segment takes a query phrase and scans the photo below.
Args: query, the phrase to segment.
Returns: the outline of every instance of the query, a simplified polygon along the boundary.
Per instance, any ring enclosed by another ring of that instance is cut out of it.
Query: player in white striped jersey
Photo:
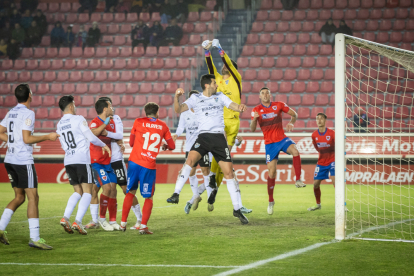
[[[80,115],[76,115],[76,108],[73,96],[69,95],[60,98],[59,103],[59,107],[63,112],[63,116],[57,125],[57,132],[60,136],[59,138],[62,148],[65,152],[64,163],[70,184],[74,187],[74,192],[69,199],[62,220],[59,222],[66,232],[73,234],[73,229],[82,234],[86,236],[87,232],[82,224],[82,220],[90,204],[92,196],[93,179],[91,166],[90,147],[90,143],[103,148],[103,152],[107,152],[111,154],[108,146],[95,136],[89,128],[87,123],[84,117]],[[79,204],[75,220],[71,227],[69,219],[78,202]]]
[[[8,147],[4,163],[13,189],[15,193],[15,198],[8,204],[3,213],[0,220],[0,242],[9,245],[5,230],[12,216],[19,206],[23,205],[26,195],[28,200],[27,212],[30,234],[29,246],[41,249],[49,250],[53,248],[46,244],[45,240],[40,238],[39,229],[39,212],[38,208],[39,198],[37,187],[38,185],[36,171],[34,166],[33,151],[33,144],[39,143],[47,140],[54,141],[60,136],[56,133],[52,133],[40,136],[33,136],[35,120],[35,115],[33,111],[29,109],[32,99],[32,92],[27,84],[19,84],[15,90],[15,94],[18,104],[7,113],[5,118],[1,121],[0,128],[0,139],[8,143]]]
[[[112,152],[111,159],[111,166],[114,171],[117,178],[117,183],[122,189],[124,194],[126,194],[127,182],[127,172],[126,167],[124,162],[123,153],[125,150],[123,139],[123,126],[121,118],[117,115],[115,113],[112,117],[115,124],[116,133],[107,132],[107,137],[112,138],[111,145]],[[92,218],[92,221],[85,226],[87,228],[99,228],[98,220],[98,216],[99,202],[98,195],[100,188],[94,185],[93,189],[91,205],[90,210]],[[140,224],[142,217],[140,206],[136,196],[133,200],[133,204],[131,208],[136,216],[137,220],[136,224],[130,229],[139,229]],[[97,100],[104,100],[109,101],[112,105],[112,101],[110,97],[101,97]],[[115,188],[113,195],[111,192],[111,197],[116,198],[117,193]]]
[[[199,193],[201,190],[201,194],[206,188],[209,196],[212,190],[208,185],[209,184],[210,162],[209,154],[205,154],[193,167],[190,173],[189,179],[191,188],[193,193],[193,197],[186,203],[184,210],[187,215],[191,209],[196,210],[201,199]],[[194,110],[188,110],[180,114],[180,118],[178,126],[176,132],[172,137],[175,143],[176,140],[185,130],[186,134],[185,150],[187,159],[188,154],[196,140],[198,136],[198,122]],[[203,175],[204,181],[205,182],[198,187],[198,180],[196,174],[195,176],[197,165],[200,165]],[[175,188],[175,193],[180,194],[181,191],[185,183],[180,182],[180,186]],[[189,94],[189,98],[194,94],[199,94],[198,90],[192,90]]]

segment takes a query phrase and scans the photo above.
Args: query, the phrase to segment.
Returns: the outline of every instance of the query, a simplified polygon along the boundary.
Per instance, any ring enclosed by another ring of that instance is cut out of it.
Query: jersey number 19
[[[71,131],[69,131],[65,134],[66,133],[62,133],[63,136],[66,144],[67,144],[68,148],[68,151],[71,147],[73,149],[77,147],[73,134]]]

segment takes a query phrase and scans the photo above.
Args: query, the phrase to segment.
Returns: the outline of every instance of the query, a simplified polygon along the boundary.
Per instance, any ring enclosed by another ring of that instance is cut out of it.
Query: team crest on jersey
[[[214,98],[216,102],[218,102],[218,98],[216,98],[218,97]]]
[[[91,126],[92,128],[96,127],[96,123],[92,123]]]
[[[28,119],[25,120],[25,124],[28,126],[31,126],[32,122],[32,120],[28,118]]]
[[[105,181],[107,181],[107,176],[102,176],[102,179]]]
[[[277,110],[277,106],[273,106],[273,108],[272,106],[273,110],[277,111],[275,110]]]
[[[87,122],[85,121],[83,121],[83,125],[86,126],[87,126]]]
[[[227,80],[225,82],[227,86],[229,84],[229,80]]]
[[[144,183],[143,188],[143,193],[148,193],[148,189],[149,185],[148,183]]]
[[[264,112],[262,108],[260,111],[260,112]]]
[[[198,144],[197,142],[194,147],[197,148],[201,147],[200,146],[199,142]]]
[[[252,118],[253,116],[254,118],[255,112],[252,111],[251,114]]]
[[[111,128],[114,129],[114,124],[110,124]]]
[[[314,138],[317,140],[318,140],[318,137]]]
[[[328,142],[330,140],[330,136],[328,136],[326,138]]]
[[[11,175],[9,174],[8,173],[8,177],[11,183],[12,181],[13,183],[13,179]]]

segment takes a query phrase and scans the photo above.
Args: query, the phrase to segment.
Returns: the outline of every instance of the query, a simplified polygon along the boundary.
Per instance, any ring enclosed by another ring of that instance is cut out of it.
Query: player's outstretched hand
[[[253,118],[256,119],[260,117],[258,116],[260,116],[258,112],[254,112],[254,114]]]
[[[102,148],[102,152],[104,155],[106,151],[109,155],[110,158],[111,156],[111,151],[107,145],[106,145]]]
[[[246,105],[242,104],[239,105],[239,110],[240,112],[244,112],[247,108]]]
[[[293,131],[294,125],[292,123],[288,123],[286,127],[286,132],[290,132]]]
[[[55,132],[51,133],[49,135],[49,140],[52,141],[56,141],[57,138],[61,136]]]
[[[212,41],[206,40],[204,42],[203,40],[202,46],[205,50],[209,50],[210,49],[212,45]]]
[[[169,149],[168,145],[167,144],[163,144],[161,148],[164,152],[165,151]]]
[[[177,134],[173,134],[172,137],[173,141],[175,142],[177,140],[178,136]]]
[[[236,137],[237,140],[241,143],[243,141],[243,137],[239,135],[239,136]]]
[[[182,88],[178,88],[175,93],[176,96],[178,97],[184,94],[184,90]]]
[[[212,46],[218,49],[219,50],[221,50],[222,49],[218,39],[213,39],[212,44]]]

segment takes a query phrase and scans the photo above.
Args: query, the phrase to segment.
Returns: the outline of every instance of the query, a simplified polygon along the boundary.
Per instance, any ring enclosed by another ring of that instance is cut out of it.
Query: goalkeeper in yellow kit
[[[242,79],[241,75],[237,70],[237,63],[230,59],[221,47],[217,38],[212,41],[207,40],[202,43],[202,45],[205,50],[205,58],[209,73],[215,75],[215,79],[218,86],[217,92],[221,92],[231,99],[234,103],[241,104]],[[224,107],[224,117],[225,131],[230,152],[235,143],[240,124],[239,113]],[[224,176],[218,164],[213,158],[211,165],[210,187],[214,189],[208,200],[208,205],[213,205],[214,204],[217,191],[220,186]],[[220,75],[214,65],[210,50],[211,46],[217,49],[224,63]],[[242,206],[241,212],[245,213],[250,213],[253,211]],[[211,207],[209,206],[210,211]]]

